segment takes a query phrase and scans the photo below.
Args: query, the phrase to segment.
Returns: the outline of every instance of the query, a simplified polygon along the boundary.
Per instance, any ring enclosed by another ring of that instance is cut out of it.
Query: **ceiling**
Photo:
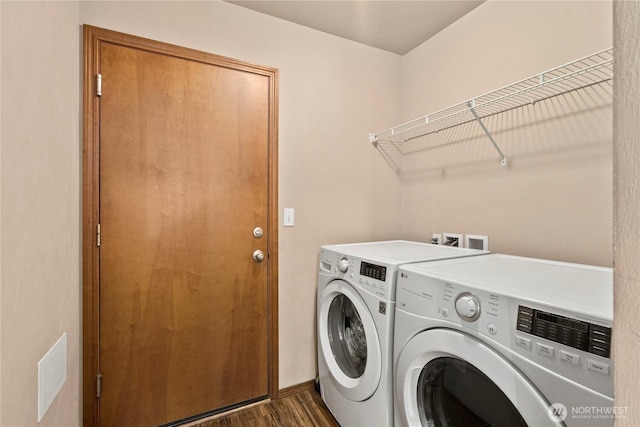
[[[484,0],[465,1],[459,0],[295,0],[225,0],[225,1],[327,33],[402,55],[410,51],[481,4]]]

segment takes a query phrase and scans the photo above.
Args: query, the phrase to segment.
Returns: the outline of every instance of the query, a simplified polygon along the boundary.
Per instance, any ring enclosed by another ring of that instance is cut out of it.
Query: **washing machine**
[[[613,363],[611,359],[611,331],[613,319],[613,282],[612,269],[495,254],[485,256],[458,260],[406,265],[399,268],[394,343],[396,426],[508,426],[613,426],[615,417],[622,410],[613,406]]]
[[[487,251],[458,248],[406,241],[376,242],[322,246],[319,261],[317,312],[318,338],[318,370],[321,395],[326,405],[342,427],[359,426],[391,426],[393,422],[393,392],[392,369],[393,327],[395,308],[395,286],[398,266],[408,263],[481,255]]]

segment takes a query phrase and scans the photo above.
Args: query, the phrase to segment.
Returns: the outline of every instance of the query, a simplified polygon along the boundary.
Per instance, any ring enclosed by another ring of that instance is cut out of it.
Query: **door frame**
[[[83,353],[82,368],[83,426],[99,425],[99,402],[96,397],[99,360],[99,250],[97,244],[97,227],[99,223],[99,118],[100,111],[99,98],[96,94],[98,73],[100,69],[100,45],[105,42],[144,50],[156,53],[265,76],[269,81],[268,185],[267,244],[267,308],[268,398],[276,399],[279,393],[278,374],[278,184],[278,75],[277,69],[122,33],[83,24],[83,50],[84,54],[83,89],[83,175],[82,205],[83,213],[82,225],[83,283],[82,289]]]

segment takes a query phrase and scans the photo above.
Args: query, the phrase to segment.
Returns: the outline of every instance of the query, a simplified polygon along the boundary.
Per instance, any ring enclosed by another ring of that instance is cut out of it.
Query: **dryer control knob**
[[[481,309],[479,300],[476,296],[468,292],[463,292],[456,298],[455,307],[456,311],[462,320],[469,322],[475,321],[479,318]]]
[[[340,259],[338,263],[338,268],[340,272],[345,273],[348,271],[349,267],[349,260],[345,257],[344,257]]]

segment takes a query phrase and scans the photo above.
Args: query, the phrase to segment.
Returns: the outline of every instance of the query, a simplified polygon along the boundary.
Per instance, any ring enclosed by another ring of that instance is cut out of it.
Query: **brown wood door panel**
[[[85,391],[85,422],[98,412],[100,425],[159,425],[272,394],[274,349],[273,289],[269,292],[270,260],[254,262],[251,255],[257,248],[269,254],[273,239],[273,151],[274,122],[273,75],[207,62],[104,41],[98,44],[97,64],[102,77],[102,95],[99,101],[99,149],[93,155],[99,157],[99,195],[93,195],[98,201],[101,237],[96,278],[99,285],[87,284],[91,275],[85,272],[85,302],[92,292],[97,293],[98,306],[91,315],[85,311],[85,319],[97,323],[99,337],[91,336],[94,350],[85,347],[85,377],[91,366],[97,365],[103,381],[98,411],[87,410],[89,392]],[[251,234],[256,225],[268,231],[259,240]]]

